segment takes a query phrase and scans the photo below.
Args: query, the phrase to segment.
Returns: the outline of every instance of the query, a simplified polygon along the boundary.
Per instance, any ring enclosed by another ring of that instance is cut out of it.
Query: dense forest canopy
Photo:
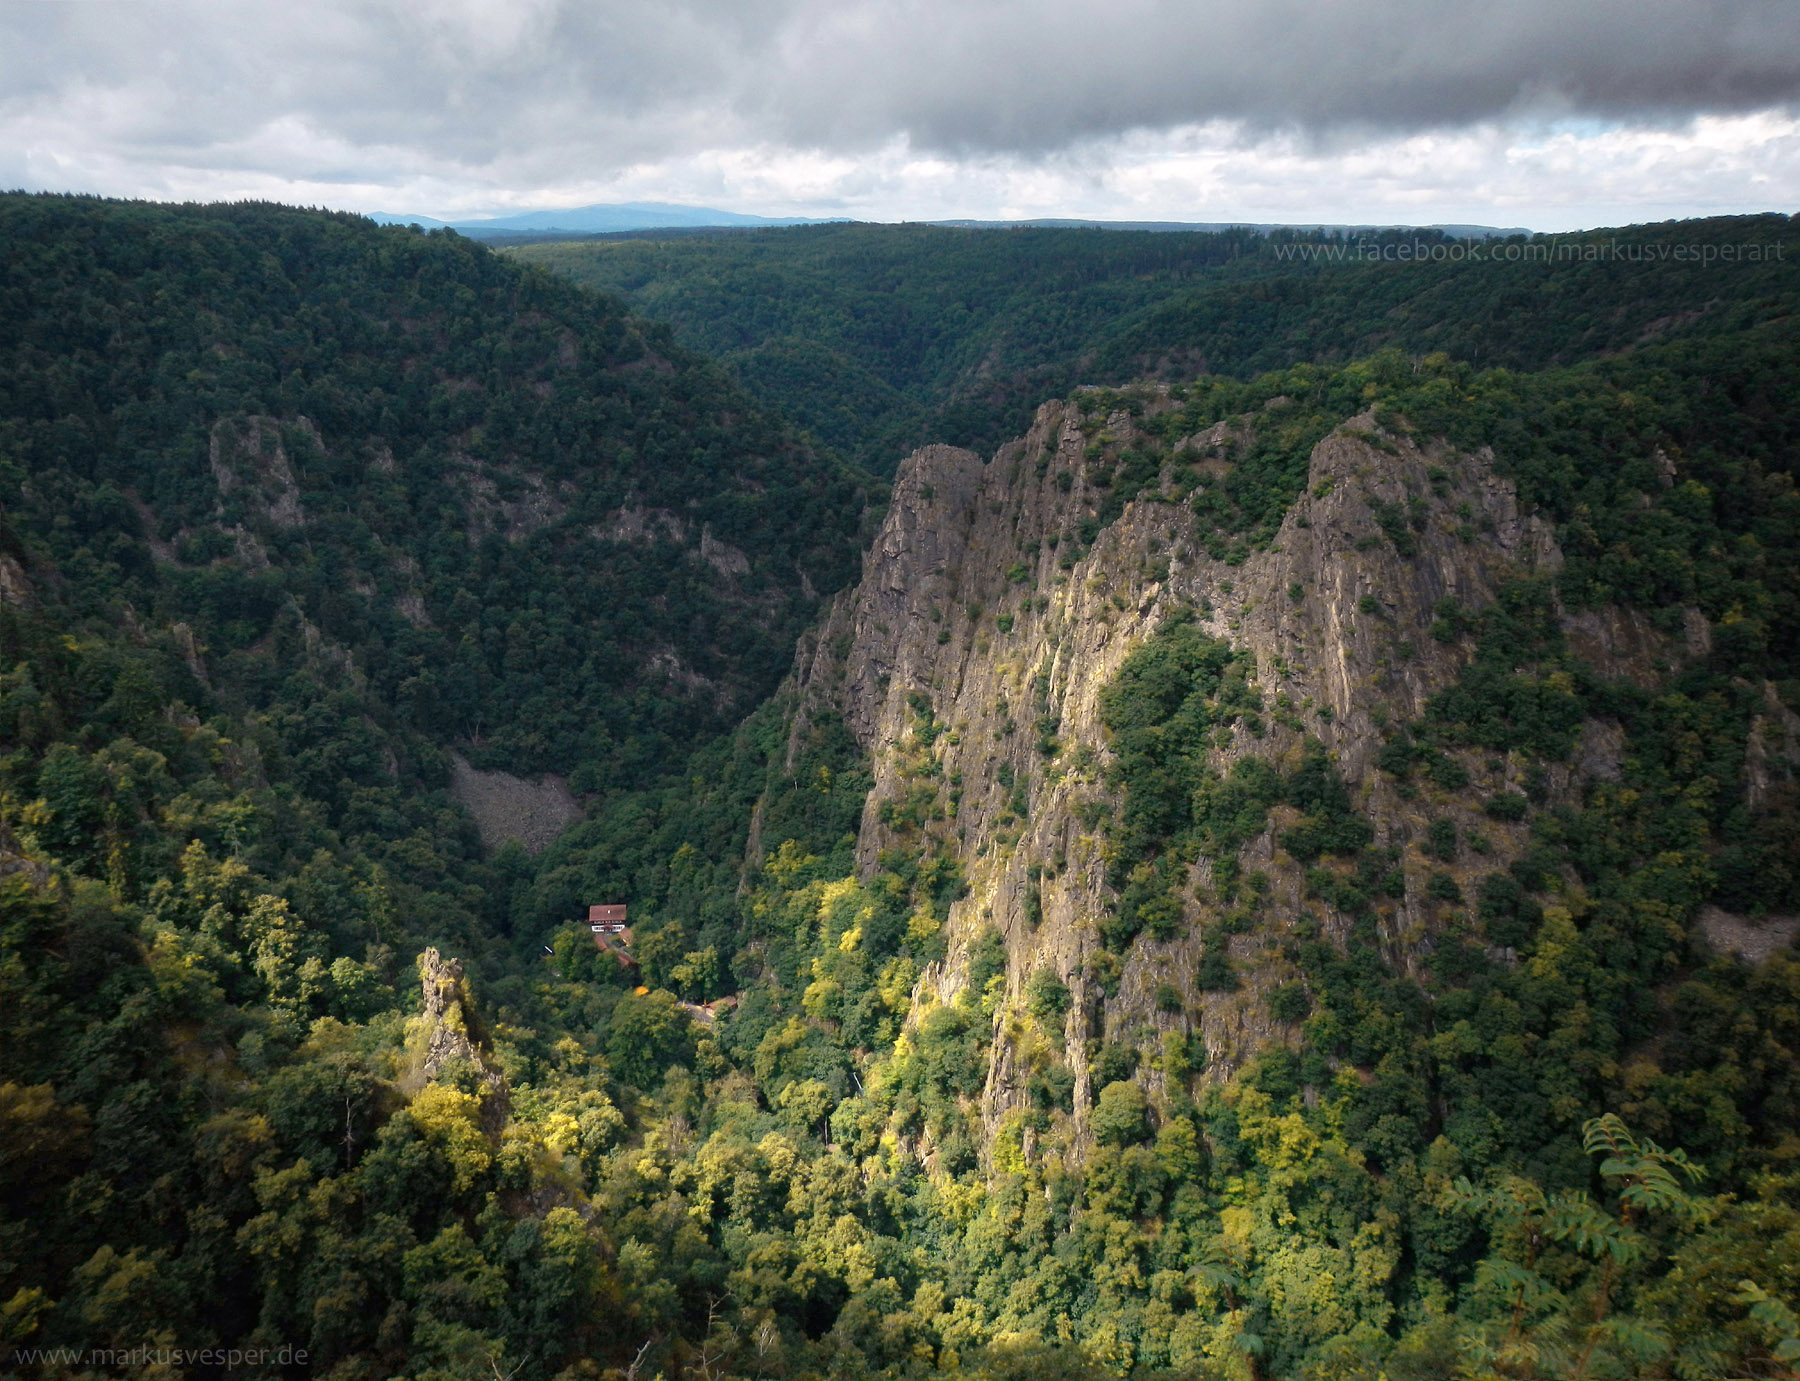
[[[752,389],[866,467],[885,474],[914,446],[940,440],[985,451],[1024,429],[1035,405],[1081,384],[1216,374],[1245,378],[1301,362],[1340,363],[1392,346],[1418,355],[1440,350],[1475,366],[1536,370],[1675,337],[1737,329],[1790,315],[1796,306],[1788,217],[1763,215],[1503,242],[1473,260],[1443,234],[1405,230],[1342,236],[1242,230],[1180,233],[1034,228],[979,230],[929,226],[830,225],[780,231],[522,245],[504,253],[621,296],[690,345],[729,364]],[[1732,245],[1730,262],[1705,254]]]
[[[222,677],[259,708],[272,702],[302,643],[340,648],[386,715],[435,741],[466,740],[497,765],[530,771],[584,768],[595,783],[669,769],[695,737],[726,729],[772,690],[817,591],[835,588],[851,571],[863,492],[855,475],[800,444],[722,375],[613,302],[510,264],[456,235],[376,227],[361,218],[262,206],[169,208],[16,195],[0,200],[0,234],[8,248],[0,294],[0,441],[9,523],[61,566],[84,603],[127,602],[154,621],[185,621]]]
[[[1200,892],[1214,917],[1197,986],[1239,984],[1229,942],[1270,919],[1241,845],[1263,836],[1306,869],[1307,896],[1273,959],[1295,975],[1267,1000],[1284,1038],[1226,1079],[1200,1043],[1110,1029],[1072,1064],[1057,1039],[1075,995],[1046,968],[1011,992],[1002,934],[965,936],[956,996],[932,999],[962,891],[944,725],[921,693],[900,747],[915,791],[886,812],[897,846],[856,866],[871,765],[844,724],[777,681],[819,599],[851,578],[871,486],[781,423],[815,385],[739,384],[621,305],[461,240],[278,207],[171,208],[8,196],[0,224],[0,1349],[0,1366],[38,1375],[225,1374],[167,1350],[266,1349],[236,1374],[389,1377],[1175,1376],[1244,1379],[1792,1376],[1800,1365],[1800,959],[1778,944],[1760,965],[1706,953],[1694,920],[1709,905],[1755,921],[1800,908],[1800,800],[1773,729],[1800,709],[1800,358],[1791,273],[1519,277],[1274,267],[1260,241],[1097,238],[899,232],[860,278],[852,227],[702,244],[722,333],[750,303],[820,341],[880,383],[890,366],[842,333],[883,282],[914,369],[839,437],[850,451],[951,416],[959,368],[997,351],[994,427],[1062,371],[1210,352],[1216,374],[1173,387],[1084,394],[1104,497],[1061,549],[1070,570],[1134,501],[1178,507],[1224,571],[1275,545],[1318,441],[1351,418],[1468,453],[1483,449],[1562,543],[1564,567],[1392,635],[1395,676],[1411,636],[1456,649],[1461,671],[1415,721],[1387,724],[1378,771],[1421,813],[1477,791],[1467,763],[1517,762],[1523,790],[1482,794],[1483,829],[1527,841],[1504,867],[1486,833],[1432,822],[1434,939],[1423,978],[1397,970],[1383,928],[1410,883],[1324,748],[1216,773],[1207,752],[1221,730],[1295,713],[1250,682],[1243,653],[1178,612],[1133,650],[1101,699],[1108,760],[1073,765],[1046,723],[1010,798],[1024,817],[1049,771],[1090,771],[1113,888],[1085,979],[1102,992],[1132,948],[1161,945]],[[451,750],[492,765],[568,773],[586,816],[541,854],[485,850],[444,784]],[[1621,606],[1674,639],[1700,617],[1706,650],[1638,680],[1599,673],[1564,637],[1560,615]],[[1549,790],[1589,720],[1617,728],[1617,774],[1574,797]],[[594,900],[630,903],[637,970],[624,969],[572,921]],[[1026,1102],[990,1128],[980,1104],[997,1045],[1015,1053]],[[1036,282],[1053,351],[1005,354]],[[1367,536],[1405,556],[1433,495]],[[1203,468],[1185,439],[1224,420],[1242,444]],[[1695,233],[1778,236],[1776,218]],[[1140,427],[1130,448],[1105,432],[1120,412]]]

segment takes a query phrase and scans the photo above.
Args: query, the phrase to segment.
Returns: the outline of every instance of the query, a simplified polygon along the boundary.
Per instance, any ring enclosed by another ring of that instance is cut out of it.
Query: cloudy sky
[[[0,185],[170,199],[270,198],[299,203],[444,216],[633,200],[689,202],[772,215],[844,215],[876,220],[1058,216],[1187,220],[1473,222],[1553,230],[1727,212],[1800,209],[1800,5],[1790,0],[888,0],[307,0],[0,0]]]

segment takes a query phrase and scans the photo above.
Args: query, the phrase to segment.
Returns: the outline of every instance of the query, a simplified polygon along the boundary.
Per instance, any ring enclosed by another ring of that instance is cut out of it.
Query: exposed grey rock
[[[252,416],[221,419],[212,429],[209,444],[209,463],[219,490],[221,509],[226,498],[240,494],[252,507],[252,512],[279,528],[294,529],[306,524],[296,481],[282,436],[282,421],[272,417]],[[297,417],[287,424],[307,434],[322,449],[322,436],[309,418]]]
[[[1589,719],[1584,722],[1574,755],[1574,766],[1581,775],[1590,779],[1617,783],[1621,779],[1624,748],[1624,732],[1620,724]]]
[[[583,812],[561,777],[546,774],[533,781],[500,771],[484,771],[474,768],[460,753],[451,752],[451,795],[474,815],[483,846],[493,851],[511,839],[518,841],[528,853],[539,853],[571,824],[582,818]]]
[[[1779,792],[1792,792],[1800,774],[1800,717],[1783,704],[1773,684],[1763,683],[1762,709],[1751,722],[1745,753],[1746,803],[1752,811],[1768,809]]]
[[[1403,798],[1374,766],[1385,723],[1412,719],[1462,672],[1471,642],[1431,636],[1439,600],[1479,610],[1510,577],[1559,570],[1563,556],[1545,519],[1524,510],[1491,456],[1384,434],[1371,414],[1350,418],[1314,447],[1306,488],[1269,547],[1233,566],[1211,558],[1191,507],[1149,494],[1131,503],[1069,569],[1060,560],[1105,499],[1088,452],[1091,439],[1130,445],[1136,429],[1128,411],[1111,412],[1100,437],[1080,395],[1041,407],[1030,431],[986,461],[964,449],[928,446],[902,462],[887,516],[865,560],[861,583],[837,597],[795,667],[796,742],[815,707],[835,709],[874,762],[858,843],[859,866],[872,872],[883,849],[924,842],[883,812],[919,784],[918,764],[929,755],[943,785],[922,834],[961,861],[970,893],[951,908],[946,959],[921,975],[914,1014],[962,991],[971,941],[989,923],[1005,935],[1010,962],[983,1105],[990,1127],[1024,1103],[1033,1063],[1058,1053],[1075,1075],[1077,1110],[1089,1104],[1088,1049],[1099,1038],[1137,1042],[1152,1057],[1166,1035],[1200,1034],[1210,1055],[1208,1078],[1221,1079],[1261,1050],[1297,1037],[1268,1014],[1268,992],[1300,976],[1280,947],[1297,916],[1318,912],[1327,937],[1343,941],[1349,921],[1304,896],[1304,871],[1277,844],[1286,814],[1242,851],[1241,865],[1269,877],[1257,933],[1230,942],[1241,984],[1236,992],[1199,992],[1194,981],[1213,904],[1190,903],[1186,935],[1164,945],[1139,937],[1108,996],[1095,974],[1099,920],[1110,906],[1105,831],[1082,824],[1084,810],[1111,802],[1099,696],[1125,660],[1175,607],[1199,607],[1201,627],[1254,656],[1256,682],[1270,710],[1285,696],[1287,724],[1267,715],[1260,735],[1240,724],[1213,754],[1218,771],[1247,754],[1291,765],[1309,735],[1321,740],[1410,879],[1406,899],[1383,906],[1378,929],[1389,960],[1417,973],[1443,909],[1423,892],[1430,871],[1449,871],[1466,891],[1524,849],[1526,828],[1487,820],[1478,805],[1488,792],[1517,788],[1515,763],[1471,751],[1460,755],[1472,787]],[[1613,610],[1571,618],[1568,636],[1603,674],[1653,679],[1669,643],[1640,620]],[[1572,794],[1586,778],[1617,779],[1621,744],[1617,726],[1594,725],[1553,790]],[[1064,1031],[1044,1032],[1023,1010],[1023,983],[1040,967],[1052,968],[1075,997]],[[1178,462],[1213,475],[1253,419],[1220,424],[1190,439],[1163,472],[1167,494]],[[1492,854],[1447,865],[1426,858],[1419,845],[1433,816],[1487,837]],[[917,696],[948,729],[926,755],[917,741]],[[1414,556],[1400,555],[1377,514],[1408,514]],[[1030,812],[1017,820],[1002,771],[1029,785]],[[1025,905],[1035,868],[1042,920],[1033,928]],[[1167,1089],[1147,1059],[1138,1077],[1154,1095]],[[1182,1010],[1162,1011],[1156,994],[1172,986]]]
[[[510,1111],[509,1091],[503,1075],[491,1065],[485,1050],[486,1041],[467,988],[461,960],[443,957],[433,946],[420,954],[419,967],[422,991],[422,1010],[411,1026],[418,1049],[417,1085],[432,1081],[451,1062],[465,1062],[479,1072],[484,1089],[481,1111],[483,1124],[491,1134],[503,1126]]]
[[[1782,949],[1792,945],[1800,934],[1800,916],[1768,916],[1752,919],[1730,913],[1710,904],[1701,908],[1699,920],[1701,934],[1712,952],[1719,955],[1733,955],[1751,964],[1761,963]]]
[[[8,555],[0,554],[0,604],[9,605],[15,610],[31,607],[35,601],[31,584],[21,564]]]
[[[30,887],[43,890],[51,885],[52,873],[48,863],[25,852],[5,821],[0,820],[0,877],[22,873]]]

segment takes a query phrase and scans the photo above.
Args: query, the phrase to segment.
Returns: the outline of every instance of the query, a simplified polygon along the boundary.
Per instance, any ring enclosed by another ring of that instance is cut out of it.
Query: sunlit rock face
[[[1147,490],[1096,532],[1119,456],[1144,440],[1131,410],[1089,411],[1082,396],[1041,407],[1031,430],[987,459],[954,447],[927,446],[905,460],[859,584],[839,596],[798,660],[801,723],[812,705],[839,712],[875,766],[857,848],[865,872],[889,849],[931,847],[960,862],[969,891],[951,910],[948,956],[920,978],[921,1005],[950,1000],[966,985],[970,942],[991,925],[1004,934],[1009,958],[984,1102],[989,1128],[1023,1102],[1031,1068],[1059,1054],[1076,1079],[1075,1109],[1091,1107],[1091,1052],[1104,1040],[1147,1051],[1136,1076],[1154,1094],[1165,1085],[1155,1050],[1204,1044],[1209,1078],[1223,1079],[1262,1048],[1297,1041],[1297,1028],[1270,1015],[1269,992],[1300,977],[1290,949],[1294,924],[1307,917],[1341,940],[1347,919],[1306,895],[1305,870],[1277,842],[1297,813],[1280,805],[1235,861],[1264,888],[1254,929],[1229,937],[1236,990],[1204,991],[1195,981],[1216,905],[1190,898],[1179,937],[1159,943],[1142,935],[1115,959],[1101,946],[1099,924],[1117,899],[1108,883],[1109,815],[1119,803],[1101,697],[1128,657],[1177,609],[1248,658],[1262,713],[1216,736],[1211,766],[1222,774],[1247,755],[1291,771],[1309,739],[1323,744],[1382,846],[1397,849],[1407,892],[1380,906],[1379,932],[1389,961],[1418,974],[1441,909],[1424,888],[1429,872],[1448,873],[1465,889],[1524,850],[1525,826],[1483,816],[1481,799],[1521,788],[1518,765],[1472,749],[1453,754],[1470,779],[1462,790],[1403,791],[1375,763],[1389,726],[1419,717],[1431,696],[1454,682],[1471,655],[1467,639],[1444,635],[1444,602],[1479,611],[1507,579],[1558,570],[1563,559],[1548,522],[1525,512],[1490,456],[1384,432],[1370,415],[1348,417],[1312,449],[1306,486],[1269,544],[1234,563],[1213,558],[1185,493],[1219,474],[1254,435],[1258,417],[1236,418],[1164,447],[1163,469]],[[1643,678],[1681,651],[1629,612],[1609,608],[1565,620],[1567,636],[1602,674]],[[1534,789],[1568,797],[1587,779],[1617,776],[1617,743],[1591,722],[1575,756]],[[1048,967],[1073,995],[1061,1033],[1023,1018],[1025,983]],[[1427,857],[1427,827],[1434,818],[1480,834],[1488,852],[1460,867]],[[1191,868],[1199,897],[1215,860],[1202,857]],[[1149,392],[1134,410],[1140,419],[1170,405]]]

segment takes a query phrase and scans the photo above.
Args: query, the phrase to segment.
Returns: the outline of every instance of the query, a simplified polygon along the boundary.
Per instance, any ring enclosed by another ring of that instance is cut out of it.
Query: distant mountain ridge
[[[426,228],[449,228],[476,238],[494,235],[564,232],[582,234],[668,228],[781,227],[824,223],[825,218],[774,218],[703,207],[654,202],[596,204],[564,209],[527,212],[507,216],[468,218],[448,221],[410,214],[372,213],[369,218],[380,224],[420,225]]]
[[[380,224],[420,225],[426,228],[451,228],[474,237],[554,233],[597,234],[662,229],[762,228],[851,222],[849,217],[769,217],[673,202],[596,203],[579,207],[519,213],[513,215],[446,220],[407,213],[371,212],[369,218]],[[958,218],[922,222],[931,225],[967,229],[1074,228],[1161,232],[1202,232],[1247,231],[1264,234],[1280,231],[1364,233],[1416,228],[1461,238],[1484,239],[1531,234],[1530,228],[1456,224],[1413,226],[1386,224],[1208,222],[1109,220],[1085,218],[980,219]]]
[[[1270,223],[1242,222],[1129,221],[1074,218],[1039,218],[1015,220],[952,219],[928,223],[953,228],[988,229],[1032,228],[1063,229],[1093,229],[1171,233],[1218,233],[1230,231],[1248,231],[1264,235],[1279,231],[1310,233],[1373,233],[1406,230],[1428,231],[1462,239],[1497,239],[1536,233],[1526,227],[1501,227],[1467,224],[1416,225],[1395,223],[1370,224],[1274,222]]]

